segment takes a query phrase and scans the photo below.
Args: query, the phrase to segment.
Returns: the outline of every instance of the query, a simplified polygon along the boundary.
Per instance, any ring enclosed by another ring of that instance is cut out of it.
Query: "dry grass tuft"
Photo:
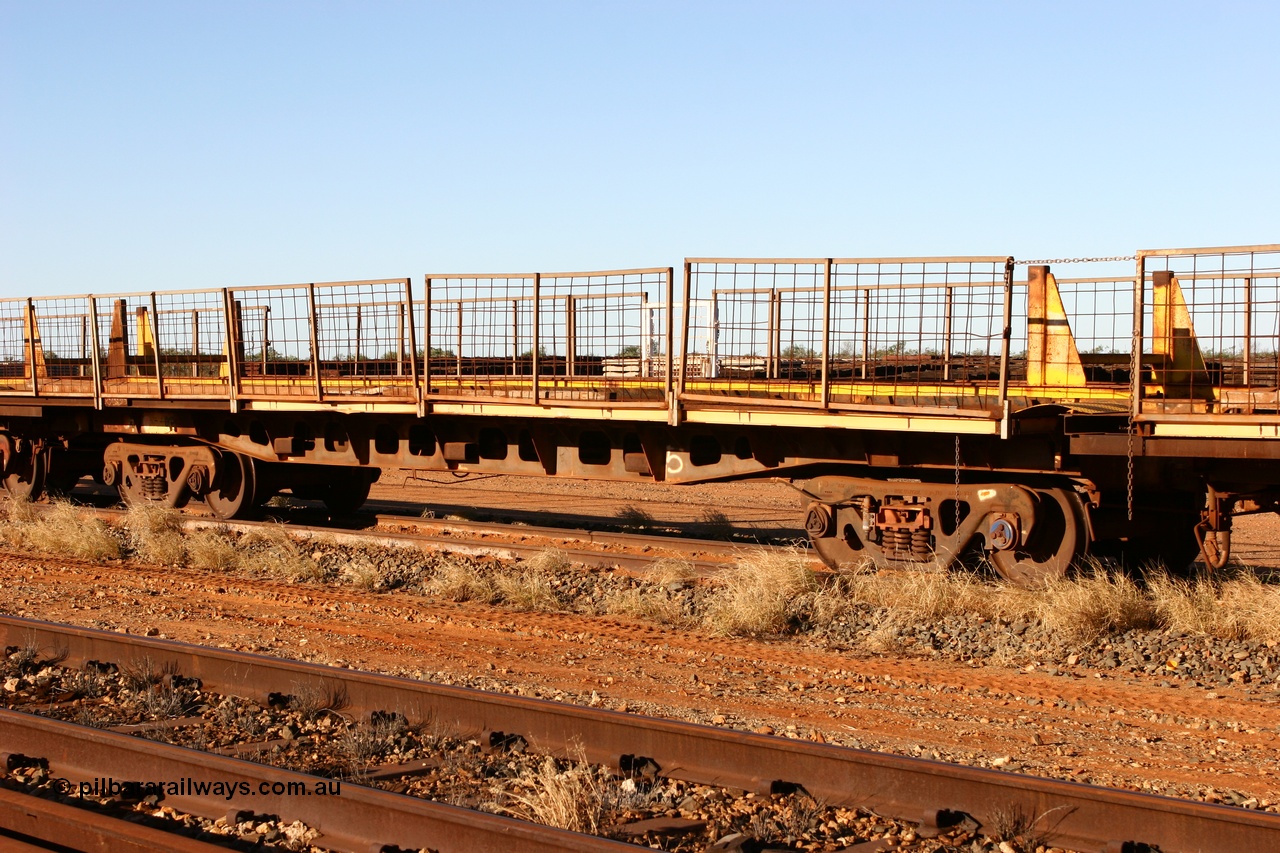
[[[689,622],[681,600],[673,597],[664,587],[643,586],[615,592],[607,596],[603,602],[603,609],[606,614],[642,619],[668,625],[682,625]]]
[[[570,561],[565,553],[555,548],[547,548],[530,558],[524,561],[524,565],[528,570],[542,574],[552,574],[570,568]]]
[[[240,567],[241,553],[226,530],[200,529],[190,534],[186,540],[186,557],[188,566],[195,569],[221,571],[231,571]]]
[[[679,592],[698,577],[696,571],[691,562],[672,558],[661,558],[651,563],[644,583],[632,588],[614,591],[606,596],[602,603],[603,613],[641,619],[672,625],[687,625],[691,620]]]
[[[881,574],[862,573],[849,575],[842,579],[842,592],[851,602],[884,608],[889,611],[889,620],[896,623],[912,623],[942,618],[959,612],[984,612],[993,606],[989,599],[991,588],[977,580],[972,575],[922,571],[907,571]]]
[[[618,783],[600,769],[579,761],[562,770],[558,761],[548,755],[535,771],[531,771],[512,781],[509,787],[497,791],[506,802],[500,809],[515,817],[548,826],[593,835],[601,835],[608,826],[618,799]]]
[[[1280,586],[1263,583],[1255,572],[1245,567],[1216,576],[1201,574],[1191,578],[1183,578],[1155,572],[1147,573],[1147,587],[1161,622],[1171,628],[1231,640],[1255,639],[1262,641],[1280,641]]]
[[[323,714],[339,712],[348,706],[350,700],[346,686],[339,683],[309,681],[295,684],[294,690],[289,699],[289,708],[307,719],[315,719]]]
[[[338,750],[346,758],[353,775],[358,778],[383,754],[387,751],[406,730],[405,722],[401,717],[392,715],[376,719],[363,724],[348,726],[338,738]]]
[[[520,564],[523,568],[515,569],[497,574],[493,579],[494,598],[514,609],[525,611],[552,611],[562,609],[564,604],[555,590],[554,575],[570,567],[567,556],[557,549],[548,548]]]
[[[868,635],[864,643],[868,650],[878,653],[895,653],[903,650],[905,646],[898,627],[890,622],[879,626]]]
[[[101,672],[94,670],[83,669],[70,671],[64,681],[64,685],[67,690],[75,694],[77,698],[97,698],[105,695],[107,688],[106,678]]]
[[[693,564],[687,561],[673,558],[660,558],[652,563],[648,571],[648,580],[655,584],[662,585],[690,582],[697,578],[697,574]]]
[[[257,570],[269,576],[281,578],[292,582],[321,580],[324,576],[324,570],[309,554],[305,553],[282,525],[275,525],[249,535],[243,540],[246,550],[241,561],[242,566]]]
[[[1039,591],[1038,615],[1045,627],[1062,637],[1076,641],[1088,641],[1112,632],[1153,627],[1157,624],[1157,611],[1151,600],[1137,582],[1125,574],[1095,566],[1083,570],[1077,577],[1053,581]]]
[[[704,622],[711,631],[722,636],[759,635],[778,632],[786,628],[795,615],[792,606],[797,597],[817,591],[817,581],[805,558],[799,554],[757,551],[746,554],[724,575],[723,585],[712,593],[708,600]]]
[[[444,559],[435,566],[432,576],[423,585],[423,591],[428,595],[453,601],[474,601],[490,603],[494,600],[496,594],[492,581],[469,562],[453,559]]]
[[[10,500],[6,505],[7,524],[0,526],[0,538],[11,547],[49,554],[90,560],[117,559],[121,556],[121,542],[106,524],[86,511],[64,500],[53,500],[44,511],[37,510],[30,502]]]
[[[562,609],[563,604],[552,586],[548,576],[536,570],[527,570],[498,575],[494,580],[495,597],[509,607],[524,611],[552,611]]]
[[[128,534],[129,544],[135,555],[144,562],[163,565],[175,565],[183,563],[186,553],[186,546],[180,513],[169,507],[152,502],[142,501],[129,504],[124,524]]]

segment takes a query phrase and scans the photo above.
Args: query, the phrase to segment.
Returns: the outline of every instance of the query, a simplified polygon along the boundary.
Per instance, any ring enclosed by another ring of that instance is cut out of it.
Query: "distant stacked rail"
[[[1280,245],[1139,251],[1119,274],[1056,278],[1049,264],[988,257],[766,259],[688,258],[679,295],[673,268],[549,274],[427,275],[422,288],[405,279],[0,301],[0,465],[9,494],[30,499],[90,476],[117,488],[124,499],[181,506],[195,497],[221,517],[241,517],[280,491],[326,502],[335,513],[357,509],[383,467],[681,483],[766,477],[786,478],[808,499],[805,525],[817,551],[834,569],[855,564],[942,569],[973,553],[1013,582],[1031,584],[1062,573],[1089,552],[1186,566],[1199,554],[1212,567],[1227,562],[1233,515],[1280,510]],[[1096,271],[1084,258],[1053,264]]]

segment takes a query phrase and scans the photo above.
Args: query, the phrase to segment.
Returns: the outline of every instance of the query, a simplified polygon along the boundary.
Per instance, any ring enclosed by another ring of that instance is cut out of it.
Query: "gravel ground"
[[[738,838],[796,851],[826,851],[876,839],[890,840],[897,849],[934,853],[966,845],[975,850],[993,849],[1004,837],[974,844],[974,826],[962,823],[934,839],[918,838],[913,826],[859,810],[824,806],[803,793],[767,796],[643,775],[621,780],[604,768],[572,760],[557,760],[529,753],[521,740],[500,751],[483,750],[478,742],[446,733],[435,722],[415,723],[395,715],[359,724],[344,712],[339,697],[301,692],[279,706],[264,706],[250,700],[210,693],[141,664],[123,668],[71,670],[42,662],[32,648],[10,651],[0,670],[0,699],[4,706],[88,726],[111,729],[198,750],[219,752],[308,773],[346,784],[364,784],[443,803],[557,825],[681,853],[706,850],[709,844],[731,845]],[[29,765],[0,769],[0,783],[78,806],[113,812],[129,820],[245,850],[315,851],[316,830],[269,814],[212,820],[174,811],[156,794],[143,792],[93,796],[63,793],[44,767]],[[410,776],[376,779],[390,768],[419,763]],[[1016,827],[1006,827],[1007,846],[1026,847]]]
[[[1039,622],[960,617],[904,623],[881,608],[860,605],[819,626],[791,625],[780,634],[751,638],[713,636],[691,618],[705,609],[708,588],[678,579],[661,586],[672,612],[691,621],[670,626],[617,613],[601,615],[608,599],[646,588],[644,581],[615,572],[540,567],[554,596],[553,610],[528,612],[423,594],[438,565],[400,550],[359,554],[332,545],[307,546],[319,570],[313,580],[280,581],[267,573],[221,574],[116,562],[96,564],[13,555],[2,562],[7,612],[387,672],[486,689],[798,737],[1275,811],[1280,800],[1280,648],[1255,641],[1230,641],[1174,631],[1132,630],[1067,643]],[[694,518],[725,484],[688,503],[668,502],[657,492],[631,500],[608,489],[589,505],[602,524],[630,505],[655,519]],[[1239,519],[1235,554],[1252,565],[1277,565],[1275,517]],[[757,483],[750,502],[758,515],[798,514],[793,491],[777,484]],[[507,504],[549,506],[550,497],[499,491]],[[470,512],[503,513],[503,507],[472,506]],[[496,568],[485,561],[474,561],[480,572]],[[757,522],[729,518],[746,530]],[[720,505],[735,513],[726,493]]]

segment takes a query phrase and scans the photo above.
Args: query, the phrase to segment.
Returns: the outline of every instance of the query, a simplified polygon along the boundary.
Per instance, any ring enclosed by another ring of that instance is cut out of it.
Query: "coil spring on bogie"
[[[168,490],[168,483],[165,474],[165,465],[162,457],[147,457],[137,467],[139,483],[139,490],[143,498],[149,500],[161,500],[166,497]]]
[[[927,561],[932,550],[930,542],[930,535],[928,530],[924,529],[917,529],[911,533],[911,551],[915,559],[921,561]]]
[[[164,498],[167,493],[167,482],[163,476],[146,476],[140,478],[141,492],[143,497],[149,500],[159,500]]]
[[[908,530],[896,529],[892,531],[892,550],[898,552],[905,554],[910,554],[912,550],[912,532]]]

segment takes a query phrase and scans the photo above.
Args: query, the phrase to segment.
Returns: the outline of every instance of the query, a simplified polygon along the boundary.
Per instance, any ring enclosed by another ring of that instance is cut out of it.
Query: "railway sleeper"
[[[1074,488],[1067,484],[1046,487],[1004,483],[955,484],[834,476],[823,476],[795,483],[810,499],[804,524],[818,556],[833,570],[844,571],[865,567],[947,571],[974,551],[1003,578],[1018,585],[1033,586],[1064,575],[1089,542],[1085,504]]]

